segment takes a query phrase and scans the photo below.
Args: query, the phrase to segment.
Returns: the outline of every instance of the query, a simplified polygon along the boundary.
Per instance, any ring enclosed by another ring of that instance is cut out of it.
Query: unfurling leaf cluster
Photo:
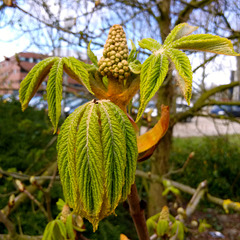
[[[184,238],[184,233],[187,229],[185,228],[184,223],[180,221],[175,219],[172,215],[169,214],[169,210],[167,206],[164,206],[161,212],[147,219],[147,227],[150,234],[154,234],[154,233],[159,237],[165,239],[176,239],[183,240]]]
[[[135,132],[126,114],[119,108],[108,100],[104,100],[95,102],[93,101],[81,106],[72,114],[67,118],[62,126],[58,139],[57,152],[58,150],[58,164],[60,176],[66,201],[73,210],[89,220],[93,225],[94,229],[96,229],[100,220],[114,212],[120,200],[125,200],[130,192],[131,186],[134,182],[137,158],[137,144]]]

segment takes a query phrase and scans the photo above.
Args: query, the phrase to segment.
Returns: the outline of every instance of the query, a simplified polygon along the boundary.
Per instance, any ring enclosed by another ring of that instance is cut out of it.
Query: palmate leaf
[[[20,86],[19,93],[19,97],[23,112],[27,107],[29,102],[34,95],[44,79],[47,75],[48,74],[50,69],[54,63],[56,61],[60,58],[57,57],[50,57],[46,59],[45,59],[34,66],[28,74],[21,83]]]
[[[192,89],[192,78],[193,72],[192,74],[192,69],[189,58],[187,56],[185,53],[179,50],[170,48],[172,49],[168,49],[166,53],[174,64],[179,76],[177,79],[179,86],[188,104],[190,104],[190,101]]]
[[[91,43],[92,40],[91,39],[88,45],[87,52],[87,54],[88,56],[91,61],[96,68],[98,69],[98,62],[97,58],[93,52],[92,51],[90,47]]]
[[[147,104],[150,100],[155,94],[161,85],[165,78],[167,74],[168,70],[168,66],[169,62],[167,56],[164,54],[158,54],[156,55],[152,54],[143,64],[142,66],[140,78],[140,94],[141,98],[140,101],[140,105],[136,121],[138,121],[143,113],[145,108]]]
[[[61,110],[62,90],[62,84],[63,66],[63,62],[61,58],[59,58],[54,64],[51,69],[49,74],[49,78],[47,84],[47,92],[48,110],[48,114],[53,125],[54,129],[54,134],[57,130],[58,123],[61,115]]]
[[[178,83],[188,104],[190,103],[192,83],[192,72],[189,60],[186,55],[178,50],[179,49],[193,50],[210,52],[220,54],[235,56],[240,56],[240,54],[236,53],[230,40],[209,34],[201,34],[189,35],[198,28],[185,23],[183,23],[176,26],[167,37],[163,45],[162,45],[155,40],[150,38],[143,39],[139,42],[139,46],[145,49],[152,51],[153,53],[142,65],[140,79],[140,93],[141,97],[140,101],[141,103],[137,118],[138,121],[146,106],[151,97],[154,95],[160,86],[166,75],[167,65],[167,61],[166,56],[171,58],[172,62],[174,63],[179,76]],[[154,67],[159,64],[155,57],[160,55],[163,60],[161,68]],[[133,72],[137,67],[134,65],[130,67]],[[154,83],[158,83],[155,86]],[[159,69],[159,72],[156,70]]]
[[[90,84],[88,71],[85,69],[84,64],[80,61],[73,57],[65,57],[63,58],[64,66],[64,71],[66,71],[72,78],[76,80],[82,84],[87,88],[89,92],[93,94]]]
[[[140,41],[138,43],[141,48],[151,50],[149,51],[154,52],[160,49],[162,46],[159,42],[154,39],[150,38],[146,38],[144,39],[143,39]]]
[[[186,23],[181,23],[176,26],[167,37],[165,41],[164,42],[164,46],[165,46],[172,43],[172,42],[190,34],[194,31],[198,29],[198,27],[192,26]]]
[[[113,212],[121,199],[125,200],[130,191],[130,188],[134,181],[135,175],[137,156],[137,145],[135,132],[130,122],[122,110],[108,100],[101,100],[87,103],[77,109],[67,118],[62,126],[58,139],[57,149],[58,151],[58,162],[60,178],[63,186],[63,190],[66,201],[73,210],[90,221],[93,225],[94,231],[96,230],[99,221]]]
[[[240,54],[236,53],[233,49],[233,46],[230,40],[217,36],[209,34],[193,34],[195,35],[186,36],[173,42],[171,45],[172,48],[202,51],[210,52],[219,54],[235,56],[239,56]]]

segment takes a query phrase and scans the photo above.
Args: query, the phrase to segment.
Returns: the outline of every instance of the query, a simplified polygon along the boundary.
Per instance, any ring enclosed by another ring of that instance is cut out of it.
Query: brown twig
[[[8,214],[13,211],[17,208],[27,199],[27,195],[24,193],[20,193],[17,197],[16,195],[14,207],[12,207],[9,211],[9,207],[7,204],[1,211]],[[49,176],[54,170],[57,163],[55,161],[42,175],[42,177],[47,176],[48,178],[42,178],[37,182],[41,185],[48,179],[49,179]],[[28,192],[32,194],[34,192],[38,189],[37,186],[33,185],[29,186],[27,186],[26,189]]]
[[[129,196],[128,195],[128,200],[130,209],[130,213],[135,225],[139,239],[140,240],[148,240],[149,238],[149,234],[147,229],[145,216],[144,213],[144,209],[141,208],[140,203],[140,199],[138,195],[136,184],[134,183],[131,187],[131,192]]]
[[[42,205],[30,192],[25,189],[24,189],[23,193],[24,192],[29,198],[30,199],[35,203],[44,214],[46,217],[47,218],[48,218],[48,214],[45,209]]]
[[[173,174],[182,173],[184,171],[188,164],[191,158],[192,159],[194,155],[194,152],[191,152],[188,157],[186,161],[185,161],[183,166],[180,168],[176,170],[170,171],[167,173],[163,175],[163,177],[167,177]]]
[[[51,181],[50,181],[48,186],[46,190],[44,192],[46,200],[47,213],[48,217],[48,221],[51,221],[53,219],[51,209],[51,198],[50,191],[52,187],[57,174],[57,163],[53,173]]]

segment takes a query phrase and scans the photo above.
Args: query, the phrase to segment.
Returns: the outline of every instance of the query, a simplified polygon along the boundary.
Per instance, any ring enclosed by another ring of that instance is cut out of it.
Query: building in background
[[[19,87],[21,82],[32,68],[33,66],[48,56],[40,54],[32,53],[26,53],[22,52],[17,54],[9,58],[7,57],[6,56],[4,61],[0,62],[0,93],[1,95],[7,93],[18,93]]]
[[[21,52],[11,57],[5,57],[4,61],[0,62],[0,95],[6,94],[8,93],[17,95],[20,85],[21,81],[25,78],[29,71],[38,63],[49,56],[35,53],[31,52]],[[72,92],[82,88],[82,85],[81,85],[77,82],[69,77],[68,77],[65,73],[63,77],[64,79],[64,83],[68,86],[65,90]],[[42,91],[46,89],[46,82],[43,82],[41,86],[39,87],[39,91]]]

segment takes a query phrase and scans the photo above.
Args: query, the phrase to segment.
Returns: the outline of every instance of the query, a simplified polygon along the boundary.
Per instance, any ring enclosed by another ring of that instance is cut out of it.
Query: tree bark
[[[170,153],[171,145],[172,133],[172,129],[169,129],[166,134],[161,140],[159,145],[155,151],[151,163],[151,173],[154,174],[162,176],[163,175],[167,172],[168,168],[168,161]],[[166,203],[166,199],[162,195],[163,189],[164,191],[163,185],[158,182],[152,182],[150,185],[148,203],[148,215],[149,217],[161,211],[162,207],[167,204]]]
[[[153,174],[162,175],[167,172],[168,166],[168,162],[170,151],[171,145],[172,131],[170,128],[165,135],[161,140],[154,153],[152,157],[151,167],[151,171]],[[152,182],[150,185],[148,199],[148,216],[151,216],[155,214],[160,211],[163,206],[166,205],[166,200],[162,195],[163,189],[163,185],[158,183]],[[170,12],[171,0],[167,1],[163,1],[159,3],[158,8],[160,13],[160,17],[158,18],[158,22],[160,30],[162,41],[163,43],[166,38],[170,32],[171,24]],[[171,70],[170,70],[164,82],[164,86],[161,87],[158,92],[157,107],[160,113],[160,107],[162,104],[166,105],[170,107],[170,113],[172,112],[171,110],[173,99],[172,72]]]
[[[149,235],[146,223],[146,221],[144,213],[144,209],[141,208],[140,203],[140,199],[138,195],[136,184],[134,183],[131,187],[131,192],[128,197],[129,208],[131,216],[135,225],[136,230],[138,235],[139,240],[147,240],[149,239]]]

